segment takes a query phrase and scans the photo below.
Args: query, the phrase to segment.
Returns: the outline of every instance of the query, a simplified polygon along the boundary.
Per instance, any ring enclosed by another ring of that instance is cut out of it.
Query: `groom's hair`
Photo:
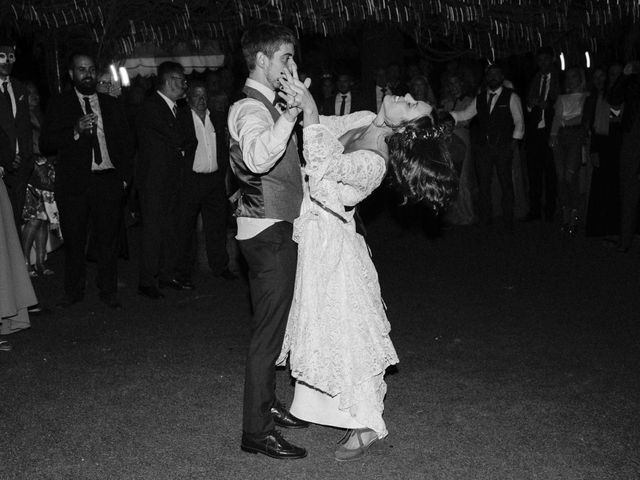
[[[256,55],[261,52],[271,59],[275,52],[284,44],[296,44],[296,38],[293,32],[288,28],[282,25],[267,23],[260,23],[246,30],[242,36],[241,41],[242,51],[249,71],[254,70],[256,65]]]

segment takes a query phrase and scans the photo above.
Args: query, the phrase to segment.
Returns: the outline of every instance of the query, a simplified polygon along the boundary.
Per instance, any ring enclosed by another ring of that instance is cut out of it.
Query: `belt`
[[[193,171],[189,172],[195,175],[212,175],[217,174],[221,171],[219,170],[217,170],[213,172],[196,172],[192,170]]]
[[[114,168],[110,168],[108,169],[96,170],[92,170],[91,173],[95,175],[102,175],[111,174],[116,172],[116,169]]]
[[[563,129],[582,129],[584,128],[583,125],[579,124],[577,125],[573,125],[560,127]]]

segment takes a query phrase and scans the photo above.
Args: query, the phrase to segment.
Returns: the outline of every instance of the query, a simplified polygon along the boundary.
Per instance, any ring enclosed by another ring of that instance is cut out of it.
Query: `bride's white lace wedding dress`
[[[295,290],[283,347],[278,363],[285,364],[288,355],[292,374],[297,380],[294,400],[290,410],[295,416],[316,423],[346,428],[371,428],[382,438],[388,433],[382,415],[386,385],[383,378],[386,367],[399,361],[389,335],[390,328],[381,296],[378,277],[365,241],[355,230],[353,210],[344,207],[356,205],[380,185],[386,170],[385,160],[373,150],[362,150],[346,153],[338,138],[347,131],[370,124],[376,115],[370,112],[358,112],[343,117],[321,117],[321,123],[303,128],[305,166],[302,170],[307,178],[301,214],[294,224],[294,238],[299,244]]]

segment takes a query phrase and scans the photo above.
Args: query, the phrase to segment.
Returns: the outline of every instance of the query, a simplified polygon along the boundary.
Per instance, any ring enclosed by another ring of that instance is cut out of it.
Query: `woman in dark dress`
[[[586,219],[585,232],[586,236],[607,236],[619,234],[620,208],[619,183],[619,167],[620,147],[622,140],[622,131],[620,126],[621,106],[611,106],[607,100],[608,80],[607,69],[600,67],[594,70],[592,79],[593,87],[589,96],[585,101],[585,120],[591,135],[591,159],[593,170]]]

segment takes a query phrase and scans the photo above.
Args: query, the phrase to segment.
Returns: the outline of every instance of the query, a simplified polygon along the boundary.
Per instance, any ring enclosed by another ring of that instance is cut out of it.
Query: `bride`
[[[281,82],[288,107],[302,110],[304,118],[305,191],[300,216],[294,223],[294,239],[298,244],[298,260],[294,295],[284,342],[278,363],[282,365],[289,359],[292,374],[296,379],[295,395],[290,410],[296,417],[315,423],[348,429],[337,448],[334,458],[343,461],[361,458],[371,445],[388,434],[382,415],[386,386],[383,378],[386,368],[399,361],[389,335],[390,326],[385,313],[376,270],[363,237],[356,233],[353,215],[355,206],[373,192],[387,176],[405,202],[425,202],[439,210],[451,200],[456,183],[451,162],[442,138],[442,130],[434,125],[429,103],[415,101],[410,95],[385,97],[379,113],[359,112],[340,117],[319,117],[315,102],[305,85],[299,81],[294,64],[291,73],[285,71]]]

